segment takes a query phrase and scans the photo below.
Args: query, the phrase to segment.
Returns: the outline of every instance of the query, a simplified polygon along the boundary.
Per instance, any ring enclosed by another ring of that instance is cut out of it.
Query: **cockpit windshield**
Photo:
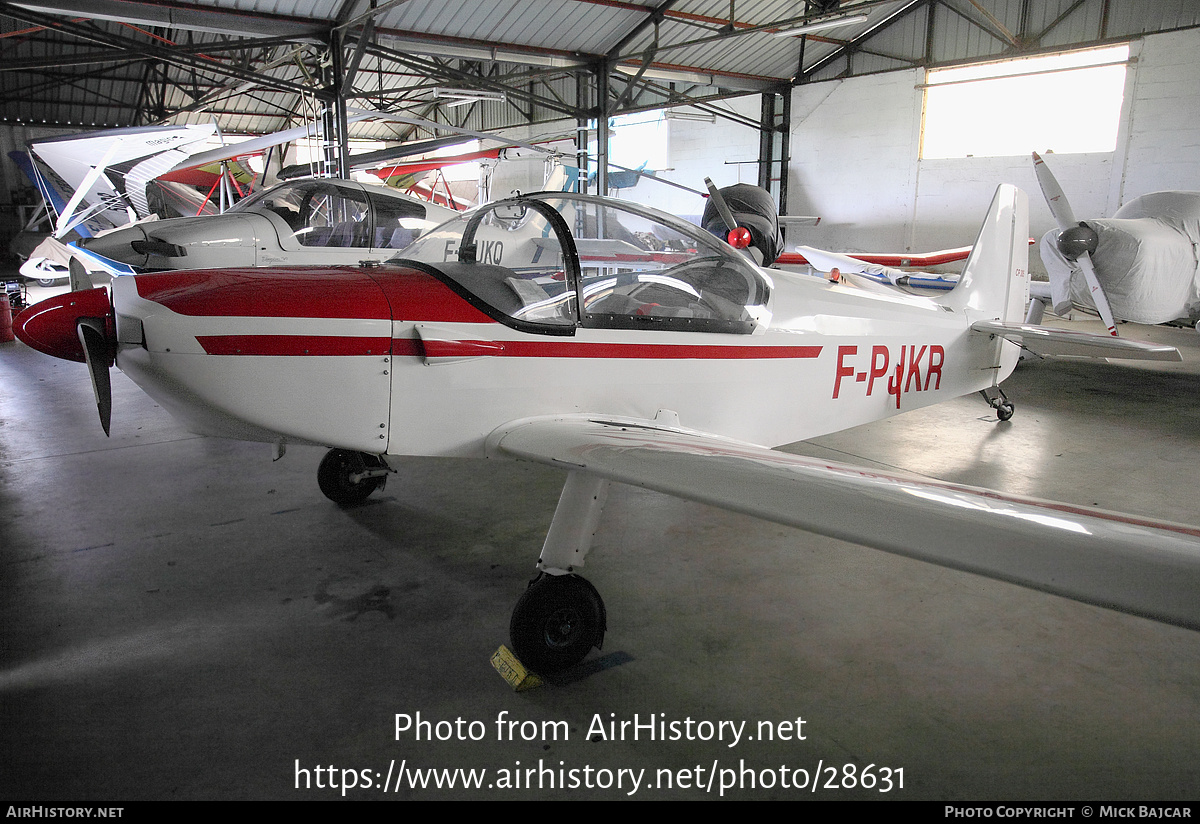
[[[766,322],[771,285],[768,276],[736,251],[690,224],[638,205],[585,195],[544,193],[492,203],[439,227],[406,248],[400,257],[429,264],[503,322],[573,328],[577,327],[674,330],[749,334]]]
[[[324,180],[303,180],[279,185],[241,201],[228,211],[235,212],[256,212],[274,215],[286,223],[286,234],[281,235],[281,243],[308,247],[402,249],[434,225],[419,202],[387,192],[342,181]]]

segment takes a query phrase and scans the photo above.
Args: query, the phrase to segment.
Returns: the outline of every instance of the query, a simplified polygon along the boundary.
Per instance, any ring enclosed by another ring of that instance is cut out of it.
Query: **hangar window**
[[[1129,45],[928,71],[925,92],[921,156],[925,159],[1028,154],[1033,151],[1062,153],[1109,152],[1115,150],[1129,55]]]

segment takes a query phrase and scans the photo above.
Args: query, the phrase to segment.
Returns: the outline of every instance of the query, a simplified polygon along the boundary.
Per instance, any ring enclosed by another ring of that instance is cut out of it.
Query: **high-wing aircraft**
[[[149,213],[145,186],[156,174],[149,170],[166,164],[161,171],[171,168],[182,158],[189,156],[183,148],[211,139],[216,132],[216,126],[191,126],[139,127],[63,136],[36,141],[30,144],[29,151],[60,179],[62,193],[69,199],[55,210],[59,213],[54,235],[62,239],[72,228],[81,227],[85,236],[144,217]],[[32,166],[34,172],[40,174],[38,167]]]
[[[76,275],[85,270],[113,275],[134,272],[123,259],[140,257],[127,251],[113,261],[78,253],[78,247],[67,245],[72,232],[86,239],[163,214],[209,216],[233,207],[235,199],[252,194],[251,178],[235,160],[271,149],[279,145],[313,135],[317,126],[310,124],[204,151],[195,151],[195,145],[219,136],[216,125],[139,127],[62,136],[30,143],[29,156],[17,161],[58,216],[53,236],[33,251],[21,269],[24,276],[48,281],[64,275],[67,261],[73,257],[80,261],[72,271]],[[241,265],[245,259],[225,262],[215,258],[208,263],[183,265]],[[231,245],[253,246],[253,241],[241,236]],[[370,113],[355,113],[350,121],[366,120]],[[131,235],[146,244],[145,234],[135,229]]]
[[[781,453],[768,449],[975,392],[1011,412],[999,385],[1017,362],[1018,344],[1042,351],[1179,359],[1173,348],[1022,325],[1028,288],[1027,200],[1017,188],[1000,186],[957,288],[932,297],[875,290],[760,267],[730,244],[682,220],[633,203],[580,194],[544,193],[500,200],[459,216],[407,246],[404,259],[364,266],[174,271],[114,279],[111,288],[68,293],[28,308],[15,321],[20,340],[50,354],[88,364],[106,432],[110,416],[109,367],[114,364],[196,433],[271,443],[278,457],[290,442],[330,446],[317,474],[322,492],[343,506],[363,501],[412,455],[528,460],[563,468],[567,478],[531,583],[514,608],[510,629],[514,651],[531,669],[545,673],[574,665],[603,640],[608,617],[600,594],[581,575],[610,481],[635,484],[889,551],[1200,630],[1200,530]],[[736,226],[729,235],[737,247],[754,241],[753,233]]]
[[[1114,336],[1117,320],[1149,324],[1184,322],[1200,327],[1200,272],[1197,268],[1195,250],[1200,242],[1200,192],[1168,191],[1145,194],[1126,203],[1110,218],[1077,221],[1065,194],[1042,157],[1035,152],[1033,158],[1035,173],[1058,227],[1042,237],[1039,250],[1050,280],[1050,289],[1035,296],[1063,315],[1074,305],[1097,313]]]
[[[223,214],[140,223],[77,243],[77,254],[87,258],[89,269],[105,271],[114,276],[156,270],[308,264],[350,264],[365,260],[385,261],[425,231],[456,216],[458,212],[383,187],[331,179],[311,179],[286,182],[240,201]]]

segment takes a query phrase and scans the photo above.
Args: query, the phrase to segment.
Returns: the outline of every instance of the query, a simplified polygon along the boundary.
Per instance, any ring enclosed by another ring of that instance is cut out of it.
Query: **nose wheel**
[[[317,475],[318,485],[325,496],[341,506],[352,506],[363,502],[377,489],[383,487],[390,470],[381,457],[364,453],[341,449],[332,449],[326,453],[319,466]]]
[[[593,585],[585,579],[573,574],[561,575],[540,574],[528,587],[515,606],[510,623],[510,638],[514,654],[533,671],[544,674],[560,671],[580,662],[592,648],[601,646],[606,626],[606,614],[603,601]]]

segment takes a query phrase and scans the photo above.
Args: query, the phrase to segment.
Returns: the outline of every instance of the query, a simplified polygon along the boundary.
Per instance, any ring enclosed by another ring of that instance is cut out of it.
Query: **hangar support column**
[[[790,161],[789,146],[791,103],[790,87],[778,90],[764,92],[761,99],[759,164],[758,185],[772,194],[776,201],[781,214],[787,212],[787,172]]]

